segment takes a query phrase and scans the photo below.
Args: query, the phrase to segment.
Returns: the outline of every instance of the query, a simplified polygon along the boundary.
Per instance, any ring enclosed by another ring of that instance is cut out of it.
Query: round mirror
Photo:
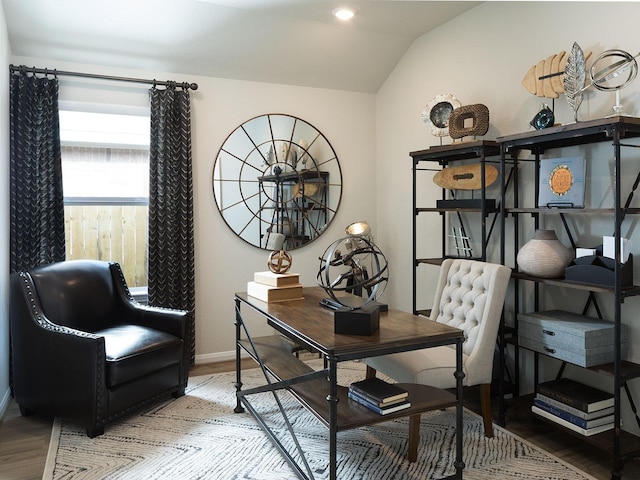
[[[250,119],[231,132],[219,150],[214,166],[212,179],[213,191],[217,206],[225,222],[240,238],[252,245],[267,250],[290,250],[303,246],[320,236],[333,219],[340,203],[342,188],[342,177],[338,159],[331,145],[321,132],[304,120],[286,114],[267,114]]]

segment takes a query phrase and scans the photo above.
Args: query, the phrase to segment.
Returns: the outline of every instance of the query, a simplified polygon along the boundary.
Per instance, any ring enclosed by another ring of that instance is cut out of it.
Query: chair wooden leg
[[[417,451],[419,443],[419,437],[421,414],[410,416],[409,421],[409,431],[408,454],[408,458],[409,462],[415,462],[417,459]]]
[[[484,426],[485,436],[490,438],[493,437],[493,424],[491,402],[491,384],[480,384],[480,397],[481,409],[483,420]]]
[[[367,365],[366,367],[366,371],[365,378],[367,379],[371,378],[375,378],[377,372],[376,369],[373,368]]]

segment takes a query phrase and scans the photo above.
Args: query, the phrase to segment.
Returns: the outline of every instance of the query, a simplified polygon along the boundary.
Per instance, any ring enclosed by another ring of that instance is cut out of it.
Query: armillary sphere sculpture
[[[638,67],[636,59],[640,54],[633,56],[625,51],[617,49],[613,49],[604,51],[594,60],[590,69],[590,75],[591,83],[583,88],[584,90],[592,86],[601,91],[616,91],[616,103],[613,107],[613,113],[617,115],[622,114],[624,108],[620,103],[619,91],[629,85],[637,77]]]
[[[375,301],[383,292],[388,280],[388,264],[385,256],[375,244],[367,236],[357,235],[350,235],[334,241],[325,251],[320,260],[320,267],[317,276],[317,282],[337,304],[352,310],[358,309]],[[350,302],[345,303],[345,298],[335,294],[342,291],[355,294],[363,300],[354,305],[352,297]]]
[[[282,274],[287,272],[291,268],[292,262],[292,258],[288,251],[282,250],[276,250],[271,253],[268,259],[268,267],[271,272],[278,274]]]

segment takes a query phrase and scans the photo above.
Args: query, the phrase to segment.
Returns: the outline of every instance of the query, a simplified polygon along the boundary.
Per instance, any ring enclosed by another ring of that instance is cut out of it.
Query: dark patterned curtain
[[[38,78],[24,69],[10,74],[10,272],[25,270],[42,264],[65,260],[65,234],[60,141],[58,109],[58,80],[54,78]]]
[[[148,284],[149,304],[191,311],[189,337],[191,366],[195,363],[195,294],[193,216],[193,199],[190,115],[190,99],[188,90],[172,85],[162,90],[155,87],[150,90],[151,108],[149,219],[149,277]]]

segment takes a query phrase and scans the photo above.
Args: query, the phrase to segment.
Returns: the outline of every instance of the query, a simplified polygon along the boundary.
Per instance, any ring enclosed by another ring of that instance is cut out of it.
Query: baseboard
[[[196,355],[195,358],[195,364],[197,365],[204,364],[221,362],[226,361],[235,360],[236,351],[229,351],[225,352],[221,352],[208,354]],[[242,352],[242,358],[247,356],[246,352]]]
[[[8,388],[2,397],[2,399],[0,402],[0,424],[4,418],[7,411],[10,403],[11,401],[11,393],[10,388]]]

